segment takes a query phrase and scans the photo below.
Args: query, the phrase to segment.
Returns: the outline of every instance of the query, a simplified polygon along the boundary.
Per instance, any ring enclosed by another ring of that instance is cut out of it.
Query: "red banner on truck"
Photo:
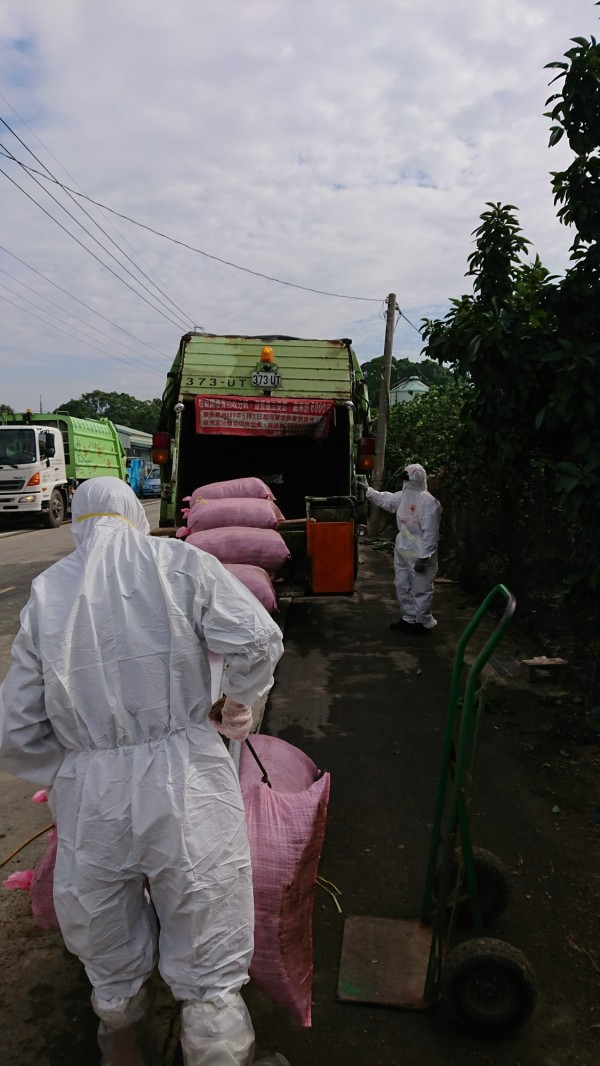
[[[276,436],[309,435],[317,439],[324,439],[328,434],[335,404],[333,400],[301,398],[295,398],[195,395],[196,432],[200,434],[215,435]]]

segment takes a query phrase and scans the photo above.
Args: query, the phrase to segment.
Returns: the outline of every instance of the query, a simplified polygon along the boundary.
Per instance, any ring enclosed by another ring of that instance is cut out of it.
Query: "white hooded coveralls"
[[[395,589],[403,621],[410,623],[419,623],[426,628],[433,628],[437,623],[431,612],[434,588],[434,581],[438,563],[437,549],[441,515],[441,505],[427,489],[427,478],[425,469],[418,463],[407,465],[408,481],[404,481],[402,490],[394,493],[367,488],[367,498],[379,507],[396,515],[398,531],[395,543],[394,560]],[[419,573],[414,570],[416,559],[427,559],[425,570]]]
[[[101,477],[80,485],[73,498],[72,530],[77,550],[35,578],[12,651],[14,661],[0,691],[0,767],[38,787],[52,787],[50,802],[59,838],[55,877],[55,907],[67,947],[82,960],[94,990],[93,1004],[100,1018],[127,1017],[127,1002],[137,995],[156,965],[178,1000],[204,1001],[212,1013],[208,1027],[184,1006],[181,1042],[191,1048],[185,1062],[225,1064],[250,1062],[253,1030],[238,989],[246,982],[253,948],[253,905],[250,861],[242,799],[235,767],[219,733],[207,718],[211,705],[210,651],[225,658],[224,692],[240,703],[253,704],[272,687],[274,668],[283,650],[280,630],[254,596],[212,556],[174,539],[151,538],[143,507],[125,482]],[[240,1038],[219,1050],[216,1033],[232,1026]],[[215,1053],[193,1055],[194,1041],[204,1048],[204,1037]],[[143,891],[146,876],[161,929]]]

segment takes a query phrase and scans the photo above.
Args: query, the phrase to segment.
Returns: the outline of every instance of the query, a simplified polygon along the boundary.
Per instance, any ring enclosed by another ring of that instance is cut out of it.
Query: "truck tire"
[[[65,502],[63,496],[59,489],[53,489],[50,499],[48,511],[44,516],[44,524],[49,528],[57,528],[62,525],[65,517]]]

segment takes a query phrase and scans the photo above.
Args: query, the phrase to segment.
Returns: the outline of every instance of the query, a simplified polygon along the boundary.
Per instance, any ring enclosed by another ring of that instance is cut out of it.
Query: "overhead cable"
[[[44,169],[48,178],[60,185],[63,190],[70,198],[73,202],[90,220],[133,266],[137,271],[157,289],[162,295],[166,297],[177,311],[181,313],[185,322],[188,323],[192,320],[192,316],[188,315],[176,302],[173,298],[168,295],[157,283],[150,278],[148,274],[139,267],[135,262],[93,217],[76,199],[74,194],[69,190],[67,186],[61,184],[55,177],[50,170],[43,162],[19,136],[5,120],[0,115],[0,121],[6,128],[25,149]],[[30,171],[31,169],[12,155],[12,160],[16,162],[25,170]],[[45,177],[40,172],[36,171],[40,176]]]
[[[381,303],[381,297],[367,297],[342,294],[319,289],[280,279],[238,264],[207,252],[201,249],[166,234],[146,224],[140,222],[123,213],[117,211],[86,195],[68,187],[54,178],[50,178],[23,163],[19,163],[21,167],[31,173],[37,173],[44,180],[49,180],[57,184],[66,191],[79,198],[84,199],[98,207],[127,221],[134,225],[195,253],[232,268],[264,279],[279,284],[293,288],[335,298],[354,301]]]
[[[106,316],[99,312],[76,296],[69,292],[61,286],[0,244],[0,250],[11,257],[44,280],[103,320],[141,344],[155,352],[162,357],[164,353],[114,322]]]
[[[125,358],[110,354],[99,348],[88,340],[83,342],[109,358],[115,359],[128,365],[139,371],[140,369],[144,372],[163,379],[164,375],[145,366],[141,366]],[[73,338],[73,333],[57,326],[12,300],[0,294],[0,299],[16,307],[20,310],[41,321],[52,328]]]
[[[421,330],[410,321],[405,314],[401,311],[399,311],[400,315],[415,331],[421,335]]]
[[[54,216],[0,167],[0,172],[44,213],[88,253],[99,262],[102,267],[110,272],[116,278],[155,311],[172,324],[180,328],[180,324],[173,318],[167,315],[147,299],[123,278],[118,275],[110,266],[105,263],[88,247],[72,233]],[[77,224],[102,247],[95,237],[88,232],[70,212],[53,197],[51,197]],[[132,276],[130,271],[121,264],[117,264],[124,270]],[[118,262],[111,252],[107,252],[113,259]],[[139,284],[148,291],[146,286],[134,279]],[[24,167],[27,172],[31,168]]]
[[[55,307],[87,326],[91,325],[87,321],[80,316],[76,315],[50,300],[42,293],[26,285],[13,275],[1,268],[0,272],[6,275],[18,284]],[[18,298],[32,304],[36,308],[46,314],[47,314],[80,333],[84,336],[89,338],[89,334],[79,330],[68,322],[49,311],[45,308],[23,296],[5,283],[3,287]],[[114,341],[114,339],[107,333],[97,329],[96,332],[109,340]],[[132,351],[139,357],[139,353],[122,342],[116,341],[120,344]],[[113,351],[120,351],[111,345],[110,346]]]

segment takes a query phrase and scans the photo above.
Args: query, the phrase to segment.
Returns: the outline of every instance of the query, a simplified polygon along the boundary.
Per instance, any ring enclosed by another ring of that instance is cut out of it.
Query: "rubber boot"
[[[152,1031],[153,1011],[155,992],[153,987],[147,982],[131,1000],[120,1003],[118,1008],[111,1009],[93,999],[94,1008],[100,1017],[98,1033],[98,1042],[102,1055],[102,1066],[161,1066],[161,1060],[157,1047],[157,1042]]]
[[[240,993],[228,994],[225,1000],[187,1001],[183,1003],[181,1018],[181,1042],[185,1066],[252,1066],[254,1059],[254,1031],[248,1010]]]

